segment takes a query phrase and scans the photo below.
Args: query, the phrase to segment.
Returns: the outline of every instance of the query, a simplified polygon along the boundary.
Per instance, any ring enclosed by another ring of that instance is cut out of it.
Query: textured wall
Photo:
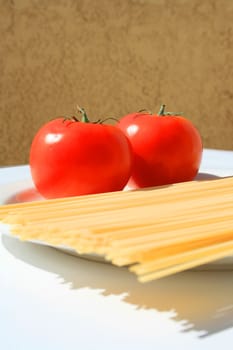
[[[0,165],[27,163],[30,144],[34,134],[43,123],[57,115],[74,115],[77,103],[84,107],[93,119],[114,115],[118,117],[123,114],[145,108],[157,111],[161,103],[167,104],[169,110],[181,111],[193,121],[201,131],[205,147],[233,149],[233,61],[232,57],[233,41],[233,0],[61,0],[0,0],[0,144]]]

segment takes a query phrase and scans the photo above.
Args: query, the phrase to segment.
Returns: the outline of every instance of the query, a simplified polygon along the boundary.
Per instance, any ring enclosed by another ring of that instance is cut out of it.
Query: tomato
[[[64,119],[63,117],[57,118],[45,124],[36,134],[32,142],[30,152],[30,167],[33,181],[39,192],[46,198],[54,198],[96,193],[122,190],[125,186],[131,174],[132,162],[132,153],[129,141],[122,131],[115,126],[98,123],[90,123],[85,114],[83,121],[78,121],[76,118],[71,120]]]
[[[126,135],[129,139],[132,146],[134,157],[134,162],[131,177],[129,181],[128,186],[132,188],[138,188],[149,187],[193,180],[198,172],[201,161],[203,148],[201,136],[191,121],[188,120],[180,115],[176,115],[172,113],[164,114],[165,105],[163,105],[160,110],[159,114],[152,114],[145,112],[132,113],[120,119],[118,126]]]

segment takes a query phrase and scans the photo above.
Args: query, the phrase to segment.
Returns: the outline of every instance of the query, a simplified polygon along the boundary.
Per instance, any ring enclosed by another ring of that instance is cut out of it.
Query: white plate
[[[5,172],[4,180],[3,182],[3,178],[0,178],[0,205],[5,205],[15,203],[28,202],[38,200],[44,200],[37,191],[33,185],[32,179],[31,179],[28,166],[24,166],[22,167],[14,167],[5,169],[1,169],[1,174]],[[80,255],[74,250],[68,247],[60,246],[51,246],[45,242],[37,241],[33,240],[32,243],[49,246],[63,251],[68,254],[75,255],[89,260],[110,263],[104,259],[104,257],[94,254],[90,254]],[[203,270],[207,270],[211,269],[216,270],[224,270],[233,269],[233,256],[231,256],[212,263],[200,266],[196,269]],[[212,179],[221,176],[228,176],[233,174],[233,168],[230,172],[230,168],[226,173],[221,169],[215,169],[212,171],[208,169],[208,173],[204,171],[205,172],[200,172],[197,178],[200,180],[205,179]],[[13,237],[17,239],[18,238],[10,234],[10,226],[5,224],[0,223],[0,233]],[[21,176],[21,180],[16,182],[12,181],[15,171],[19,172]]]

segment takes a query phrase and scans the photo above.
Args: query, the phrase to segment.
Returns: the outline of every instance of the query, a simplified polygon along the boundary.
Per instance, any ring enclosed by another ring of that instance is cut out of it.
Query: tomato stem
[[[180,116],[184,113],[182,113],[166,112],[165,114],[165,107],[167,106],[163,104],[163,106],[162,104],[158,113],[158,116]]]
[[[140,113],[144,112],[148,114],[152,115],[152,112],[146,109],[142,109],[137,112]]]
[[[118,122],[119,122],[118,119],[117,119],[113,117],[109,117],[103,120],[99,119],[96,121],[92,122],[88,119],[85,109],[80,107],[77,105],[78,114],[79,112],[81,115],[81,122],[85,123],[102,124],[106,121],[110,119],[114,120]],[[77,121],[79,121],[76,117],[72,117],[72,120]]]
[[[165,113],[165,109],[166,105],[163,104],[163,106],[162,104],[158,113],[159,116],[164,116],[165,115],[164,111]]]
[[[71,120],[76,121],[74,122],[79,122],[78,118],[76,116],[72,116]],[[66,117],[66,119],[67,119],[67,118]]]
[[[118,122],[120,121],[116,118],[112,117],[109,117],[103,120],[99,120],[95,123],[103,124],[105,121],[109,120],[113,120],[117,122]]]
[[[78,112],[81,113],[82,117],[81,122],[87,123],[91,123],[90,122],[84,109],[85,108],[82,108],[78,106],[77,105]]]

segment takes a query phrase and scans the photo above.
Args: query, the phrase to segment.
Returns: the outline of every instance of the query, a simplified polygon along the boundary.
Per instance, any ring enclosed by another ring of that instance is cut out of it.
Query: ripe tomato
[[[194,179],[199,169],[203,150],[201,137],[198,131],[190,121],[179,115],[175,115],[171,113],[167,114],[164,113],[165,105],[163,105],[160,110],[159,114],[153,115],[148,112],[144,112],[134,113],[127,115],[120,120],[118,126],[126,134],[130,141],[132,146],[134,157],[134,163],[131,177],[129,181],[128,186],[132,188],[136,188],[149,187],[187,181]]]
[[[132,162],[132,153],[129,141],[122,131],[115,126],[89,122],[85,115],[84,121],[79,121],[76,119],[68,120],[61,117],[53,120],[44,125],[35,136],[32,143],[30,151],[30,167],[33,180],[38,191],[46,198],[53,198],[105,192],[121,190],[126,184],[131,174]]]

